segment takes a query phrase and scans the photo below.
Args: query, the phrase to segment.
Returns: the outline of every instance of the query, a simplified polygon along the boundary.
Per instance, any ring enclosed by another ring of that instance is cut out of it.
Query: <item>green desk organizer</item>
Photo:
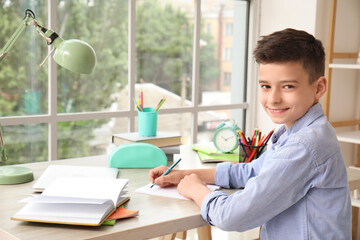
[[[164,152],[159,148],[154,145],[146,143],[130,143],[121,145],[112,151],[108,159],[109,166],[112,168],[154,168],[163,165],[167,166],[167,158]]]

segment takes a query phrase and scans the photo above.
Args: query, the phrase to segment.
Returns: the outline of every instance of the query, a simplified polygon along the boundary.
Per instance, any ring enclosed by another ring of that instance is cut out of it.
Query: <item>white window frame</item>
[[[106,111],[92,112],[70,113],[57,113],[57,66],[53,59],[49,57],[48,92],[48,114],[24,116],[0,117],[0,121],[3,126],[39,124],[48,124],[48,161],[57,160],[57,123],[60,122],[118,118],[125,117],[129,119],[128,131],[135,131],[135,117],[137,114],[133,101],[131,101],[135,96],[135,62],[136,58],[135,53],[135,18],[136,0],[128,0],[129,16],[129,56],[128,67],[129,71],[128,75],[129,89],[129,103],[128,110],[120,111]],[[175,108],[163,108],[160,114],[175,114],[190,113],[192,116],[190,145],[197,142],[198,117],[199,113],[206,111],[241,109],[246,111],[249,107],[248,103],[229,104],[209,106],[203,106],[199,105],[199,65],[200,43],[201,2],[201,0],[197,0],[194,24],[193,55],[192,90],[192,106],[188,106]],[[56,0],[48,0],[48,24],[51,29],[56,29],[56,9],[57,5]],[[49,46],[49,51],[52,49]]]

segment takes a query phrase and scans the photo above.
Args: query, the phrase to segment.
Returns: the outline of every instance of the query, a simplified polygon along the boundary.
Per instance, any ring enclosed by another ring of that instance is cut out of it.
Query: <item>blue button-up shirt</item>
[[[215,177],[215,183],[225,188],[245,188],[229,196],[221,191],[215,191],[206,196],[201,207],[202,216],[207,222],[224,230],[233,231],[244,231],[262,225],[261,234],[261,240],[270,239],[327,239],[351,239],[351,203],[348,185],[346,169],[339,145],[334,130],[329,123],[326,118],[320,104],[314,104],[303,117],[298,120],[287,130],[283,126],[275,132],[272,138],[272,144],[264,154],[250,163],[231,164],[223,163],[217,165]]]

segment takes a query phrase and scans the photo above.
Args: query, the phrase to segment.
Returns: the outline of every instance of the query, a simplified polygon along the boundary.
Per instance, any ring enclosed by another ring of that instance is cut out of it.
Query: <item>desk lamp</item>
[[[82,74],[90,74],[94,71],[97,61],[94,49],[87,43],[83,41],[75,39],[67,40],[63,40],[57,33],[50,29],[47,29],[39,25],[35,18],[35,14],[30,9],[26,9],[24,18],[14,33],[4,47],[0,52],[0,62],[2,61],[18,39],[27,26],[33,26],[42,37],[46,39],[48,45],[52,45],[53,49],[49,55],[55,50],[53,57],[55,62],[59,65],[71,71]],[[34,179],[33,174],[31,169],[18,166],[0,166],[0,184],[18,184],[32,181]],[[5,152],[5,148],[3,142],[2,134],[0,128],[0,162],[6,161],[7,157]]]

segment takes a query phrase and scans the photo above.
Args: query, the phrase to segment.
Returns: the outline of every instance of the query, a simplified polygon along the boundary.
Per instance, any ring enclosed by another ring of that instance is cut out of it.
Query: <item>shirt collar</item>
[[[317,103],[311,107],[303,116],[296,121],[295,122],[290,128],[286,130],[285,125],[281,126],[274,134],[271,140],[273,142],[271,143],[276,143],[281,136],[286,132],[287,136],[298,131],[303,128],[310,125],[313,122],[320,117],[324,116],[324,113],[320,104],[318,103]]]

